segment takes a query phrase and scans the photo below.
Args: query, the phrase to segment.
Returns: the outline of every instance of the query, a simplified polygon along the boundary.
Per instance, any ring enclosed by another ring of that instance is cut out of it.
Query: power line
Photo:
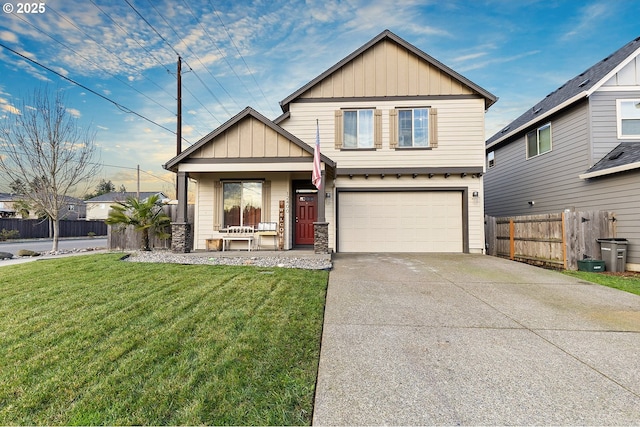
[[[139,113],[136,112],[109,98],[70,78],[20,53],[1,43],[0,46],[17,55],[35,65],[44,69],[73,84],[78,86],[99,97],[111,103],[121,110],[127,113],[133,114],[146,121],[175,135],[176,133]],[[192,144],[184,138],[183,138],[187,143]]]
[[[107,48],[105,44],[101,43],[77,25],[68,18],[57,11],[50,6],[48,6],[48,10],[50,10],[55,13],[59,16],[77,29],[103,49],[110,53],[114,57],[118,59],[123,64],[128,67],[134,68],[136,64],[129,64],[122,59],[119,55]],[[173,96],[161,86],[138,71],[138,74],[142,76],[142,78],[148,81],[159,89],[163,91],[168,95]]]
[[[165,107],[165,106],[154,100],[147,95],[130,85],[121,79],[117,76],[103,69],[100,65],[93,61],[87,58],[80,54],[72,48],[34,25],[20,16],[16,15],[19,19],[28,24],[38,31],[47,36],[53,40],[71,51],[78,56],[91,63],[95,65],[101,70],[105,72],[114,78],[143,96],[167,111],[172,114],[175,114],[170,110]]]
[[[209,3],[212,9],[218,18],[229,39],[240,57],[245,65],[250,76],[251,76],[262,95],[265,100],[273,113],[277,116],[278,115],[273,108],[269,102],[265,94],[250,68],[247,63],[244,57],[235,43],[230,33],[212,2],[209,0]]]

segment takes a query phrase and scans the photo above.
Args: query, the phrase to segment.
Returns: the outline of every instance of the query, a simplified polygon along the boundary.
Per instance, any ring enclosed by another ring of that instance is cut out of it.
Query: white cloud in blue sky
[[[387,28],[500,98],[487,114],[486,133],[487,137],[569,79],[640,35],[640,4],[637,0],[597,1],[556,0],[416,1],[393,2],[376,0],[238,1],[190,0],[47,0],[45,13],[36,15],[0,14],[0,43],[165,127],[175,129],[176,82],[175,77],[177,51],[183,58],[183,133],[191,144],[249,105],[272,119],[281,113],[278,102]],[[0,117],[15,113],[16,102],[44,85],[65,90],[69,111],[85,126],[93,126],[104,164],[133,168],[138,164],[153,176],[143,173],[143,189],[171,189],[172,175],[160,167],[175,154],[175,135],[31,63],[0,47]],[[105,166],[102,177],[133,188],[134,171]]]

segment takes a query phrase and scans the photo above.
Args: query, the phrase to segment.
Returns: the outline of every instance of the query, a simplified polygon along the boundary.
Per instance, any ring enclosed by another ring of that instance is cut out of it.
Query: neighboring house
[[[257,226],[262,222],[277,222],[283,249],[315,245],[316,252],[482,252],[484,247],[482,187],[484,167],[484,113],[497,99],[493,95],[389,31],[385,31],[280,102],[284,114],[272,121],[249,107],[169,161],[164,167],[177,173],[179,212],[173,231],[174,251],[191,250],[190,245],[180,246],[192,232],[194,250],[207,248],[207,240],[222,236],[229,226]],[[196,181],[196,209],[193,227],[184,220],[188,178]],[[311,181],[317,128],[321,149],[322,188],[319,192]],[[238,242],[237,248],[247,247],[246,242]]]
[[[111,205],[117,202],[123,202],[130,197],[136,198],[138,194],[137,192],[110,192],[87,200],[85,201],[86,207],[86,220],[103,220],[107,218]],[[140,192],[139,194],[140,200],[144,200],[154,195],[159,195],[161,200],[165,200],[169,198],[162,192],[159,192]]]
[[[73,220],[84,219],[86,214],[86,210],[84,202],[82,199],[66,196],[64,199],[64,204],[60,211],[60,220]],[[23,200],[23,196],[12,194],[0,193],[0,217],[21,217],[21,213],[19,211],[19,203]],[[36,209],[29,209],[28,219],[34,219],[38,218],[37,211]]]
[[[615,213],[617,237],[626,238],[630,241],[627,251],[627,269],[640,271],[640,38],[637,38],[560,87],[531,108],[487,141],[487,172],[485,176],[485,212],[492,216],[511,216],[561,212],[566,209],[611,211]],[[600,254],[578,254],[596,257]]]
[[[14,201],[14,197],[10,194],[6,193],[0,193],[0,218],[6,218],[15,216],[15,211],[13,205]]]

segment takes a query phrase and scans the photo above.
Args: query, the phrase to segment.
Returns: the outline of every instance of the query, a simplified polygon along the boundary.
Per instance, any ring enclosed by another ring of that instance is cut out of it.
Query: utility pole
[[[177,138],[177,142],[176,148],[177,150],[176,155],[180,154],[182,150],[181,136],[182,130],[182,118],[181,85],[181,58],[182,57],[178,56],[177,69],[177,128],[176,132]]]

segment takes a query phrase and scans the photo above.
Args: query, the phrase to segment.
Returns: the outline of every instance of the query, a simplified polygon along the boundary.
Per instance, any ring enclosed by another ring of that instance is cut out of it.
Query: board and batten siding
[[[312,146],[315,142],[317,118],[320,134],[321,152],[336,162],[338,168],[353,168],[452,167],[484,166],[484,100],[480,98],[474,99],[441,100],[365,101],[296,103],[291,105],[291,117],[281,124],[284,128]],[[391,134],[389,124],[389,111],[403,107],[429,107],[437,109],[438,147],[431,149],[390,149]],[[377,109],[381,111],[382,137],[382,148],[377,150],[335,149],[335,110],[350,109]]]
[[[300,98],[334,98],[367,97],[433,95],[470,95],[474,93],[471,89],[456,79],[396,43],[386,40],[360,54],[302,94]]]

